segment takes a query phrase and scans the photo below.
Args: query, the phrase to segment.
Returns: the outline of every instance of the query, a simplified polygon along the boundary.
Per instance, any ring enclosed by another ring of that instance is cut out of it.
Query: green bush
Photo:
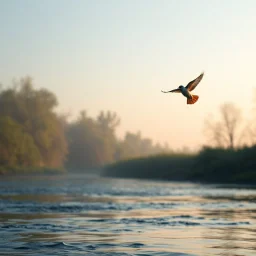
[[[219,183],[245,183],[256,184],[256,146],[253,147],[247,147],[236,150],[232,149],[210,148],[204,148],[196,155],[175,154],[167,155],[160,155],[151,157],[134,159],[118,162],[114,164],[106,166],[102,175],[119,177],[136,178],[155,179],[204,182]]]

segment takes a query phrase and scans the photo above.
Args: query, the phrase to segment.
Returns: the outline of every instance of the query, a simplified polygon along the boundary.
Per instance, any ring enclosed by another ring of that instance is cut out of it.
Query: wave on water
[[[104,251],[104,249],[119,245],[101,244],[96,245],[98,246],[88,244],[76,243],[54,242],[52,243],[24,243],[14,248],[17,253],[20,252],[28,253],[29,255],[34,256],[38,255],[37,251],[48,253],[53,253],[57,256],[62,255],[81,255],[81,253],[86,253],[86,255],[95,256],[100,256],[104,255],[111,256],[111,255],[116,256],[195,256],[195,254],[180,253],[174,252],[165,252],[157,251],[159,252],[151,251],[146,251],[134,253],[116,252],[112,251],[110,252]],[[147,246],[145,244],[139,243],[127,243],[123,245],[124,249],[126,247],[136,249]],[[100,251],[94,251],[98,249]]]
[[[113,179],[92,179],[80,176],[62,178],[42,177],[17,179],[11,178],[0,181],[0,256],[10,255],[15,256],[79,256],[83,255],[92,256],[198,256],[240,255],[249,256],[255,255],[256,249],[256,222],[255,218],[256,210],[255,202],[256,196],[256,190],[244,190],[240,188],[227,189],[197,184],[191,184]]]

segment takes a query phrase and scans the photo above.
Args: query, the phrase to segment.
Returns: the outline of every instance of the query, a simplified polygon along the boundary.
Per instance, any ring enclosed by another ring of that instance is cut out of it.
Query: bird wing
[[[170,91],[162,91],[161,89],[161,92],[166,93],[172,92],[175,93],[181,93],[181,90],[179,89],[174,89]]]
[[[186,87],[187,90],[190,91],[194,90],[195,88],[199,83],[202,79],[204,75],[204,73],[201,73],[197,78],[189,82]]]

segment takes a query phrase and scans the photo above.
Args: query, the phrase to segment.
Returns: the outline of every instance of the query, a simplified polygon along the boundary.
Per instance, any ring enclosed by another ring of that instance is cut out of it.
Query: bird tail
[[[198,95],[192,95],[192,98],[191,99],[187,98],[187,104],[194,104],[196,101],[197,103],[197,101],[199,97]]]

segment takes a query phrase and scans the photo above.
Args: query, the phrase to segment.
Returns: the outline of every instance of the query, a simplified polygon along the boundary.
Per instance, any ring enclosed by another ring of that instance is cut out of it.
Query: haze
[[[251,0],[241,1],[210,1],[132,0],[126,1],[110,0],[106,1],[95,0],[91,1],[79,0],[74,1],[58,0],[52,1],[10,0],[0,2],[0,35],[1,39],[0,56],[0,82],[4,85],[10,85],[13,78],[19,78],[28,75],[32,77],[37,88],[44,87],[55,93],[59,100],[59,112],[70,112],[74,117],[81,109],[86,109],[90,115],[95,116],[102,110],[116,111],[121,118],[121,124],[117,131],[120,137],[127,131],[135,132],[140,130],[143,135],[161,143],[167,141],[172,149],[187,146],[193,149],[201,146],[205,140],[203,133],[204,120],[211,113],[216,114],[221,103],[232,102],[242,109],[244,115],[250,116],[253,102],[253,95],[256,84],[255,72],[256,18],[255,14],[256,2]],[[170,90],[187,83],[198,76],[204,70],[205,76],[194,92],[200,97],[195,105],[187,105],[184,97],[177,94],[163,94],[160,90]]]

